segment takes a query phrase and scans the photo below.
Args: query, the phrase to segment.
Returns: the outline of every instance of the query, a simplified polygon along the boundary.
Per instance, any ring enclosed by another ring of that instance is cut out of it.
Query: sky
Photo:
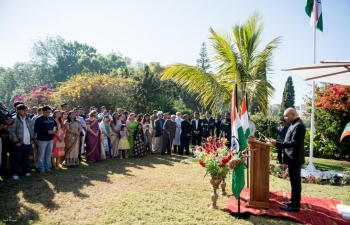
[[[273,66],[273,73],[267,75],[276,90],[274,96],[271,100],[271,104],[281,104],[284,86],[288,76],[292,76],[296,94],[295,99],[296,106],[302,104],[304,95],[310,95],[311,87],[311,82],[304,82],[301,78],[280,70],[287,68],[299,67],[313,64],[313,31],[310,25],[310,20],[305,11],[306,0],[283,1],[279,0],[218,0],[214,1],[204,0],[98,0],[0,0],[0,67],[12,67],[17,62],[25,62],[29,60],[29,51],[35,40],[44,39],[48,36],[61,36],[67,41],[76,41],[87,44],[96,48],[99,54],[107,54],[113,51],[119,52],[130,58],[135,62],[139,61],[144,63],[159,62],[164,66],[177,62],[196,65],[202,41],[207,43],[209,56],[212,52],[211,48],[209,27],[219,31],[229,32],[234,25],[245,21],[255,11],[259,11],[264,21],[264,31],[262,35],[261,48],[274,38],[281,36],[282,42],[274,53]],[[350,60],[350,31],[349,27],[350,17],[350,0],[322,0],[323,26],[323,32],[316,31],[316,62],[324,60]]]

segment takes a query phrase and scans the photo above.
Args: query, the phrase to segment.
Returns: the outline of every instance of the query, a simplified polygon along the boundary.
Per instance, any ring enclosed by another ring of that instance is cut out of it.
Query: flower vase
[[[222,196],[226,196],[227,194],[225,188],[226,188],[226,184],[225,180],[227,175],[227,171],[226,173],[222,174],[222,182],[220,186],[221,186],[221,190],[220,195]]]
[[[209,205],[209,209],[218,209],[217,205],[216,204],[218,197],[218,193],[217,195],[216,191],[219,187],[220,184],[222,180],[221,176],[217,175],[211,175],[210,184],[211,182],[213,193],[211,195],[212,202],[210,206]]]

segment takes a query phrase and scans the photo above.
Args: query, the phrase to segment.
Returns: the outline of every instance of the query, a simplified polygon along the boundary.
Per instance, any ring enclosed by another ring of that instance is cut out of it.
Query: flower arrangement
[[[218,176],[220,175],[224,176],[232,169],[240,163],[246,155],[242,154],[241,157],[234,153],[233,149],[230,149],[226,146],[227,140],[226,138],[222,138],[219,140],[215,141],[212,137],[208,137],[204,146],[198,146],[194,153],[195,158],[190,160],[199,163],[206,171],[205,175],[209,174],[214,176]]]

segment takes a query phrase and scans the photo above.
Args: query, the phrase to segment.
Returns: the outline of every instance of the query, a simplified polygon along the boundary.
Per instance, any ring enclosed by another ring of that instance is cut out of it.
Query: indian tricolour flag
[[[350,135],[350,121],[345,127],[340,139],[340,143],[341,142],[343,138]]]
[[[232,107],[231,114],[232,112],[231,119],[232,127],[231,125],[232,133],[231,131],[232,136],[231,140],[232,139],[231,143],[233,148],[236,143],[236,152],[238,152],[247,148],[247,144],[243,128],[241,122],[238,112],[237,107],[237,85],[236,83],[232,94]]]
[[[316,28],[323,32],[323,26],[322,13],[321,0],[307,0],[305,8],[306,13],[310,18],[310,24],[313,28],[314,26],[315,18],[313,17],[316,17]],[[315,2],[316,4],[316,12],[317,13],[313,12],[313,8]]]
[[[247,148],[247,144],[243,129],[240,118],[239,117],[237,107],[237,85],[236,83],[232,94],[232,114],[231,118],[232,126],[232,136],[231,147],[236,147],[236,151],[238,155],[241,155],[243,150]],[[236,199],[239,199],[240,194],[245,185],[244,167],[244,163],[242,161],[233,169],[232,174],[232,192]]]
[[[249,122],[247,106],[247,99],[245,94],[242,103],[241,120],[242,127],[245,135],[246,140],[249,137],[250,133]]]

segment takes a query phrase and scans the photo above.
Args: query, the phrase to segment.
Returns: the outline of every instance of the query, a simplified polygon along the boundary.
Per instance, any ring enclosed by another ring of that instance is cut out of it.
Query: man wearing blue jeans
[[[34,131],[37,135],[36,140],[38,151],[38,164],[39,172],[43,174],[46,172],[51,172],[51,155],[53,146],[53,142],[54,134],[56,133],[57,125],[55,121],[50,115],[51,111],[51,107],[49,106],[44,106],[42,109],[42,115],[38,117],[35,121],[34,127]]]
[[[27,177],[31,176],[31,174],[27,172],[28,162],[30,153],[32,150],[32,145],[34,142],[34,133],[31,127],[31,121],[29,117],[27,117],[27,106],[21,104],[16,107],[17,113],[13,118],[14,122],[12,126],[9,129],[9,137],[14,145],[13,152],[13,166],[12,164],[13,172],[13,179],[18,181],[19,177],[17,177],[21,174]]]

